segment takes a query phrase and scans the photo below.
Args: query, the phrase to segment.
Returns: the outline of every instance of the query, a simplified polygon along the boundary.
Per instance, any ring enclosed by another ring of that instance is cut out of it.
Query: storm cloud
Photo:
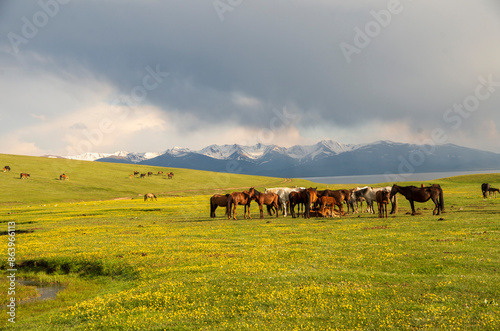
[[[213,143],[239,143],[251,141],[265,130],[274,131],[264,142],[288,145],[331,139],[346,143],[358,143],[386,139],[401,142],[419,143],[433,138],[433,131],[442,130],[445,134],[444,142],[500,152],[500,86],[500,43],[499,6],[493,1],[459,3],[449,0],[439,2],[400,0],[377,1],[245,1],[83,1],[42,0],[38,1],[5,1],[0,4],[0,87],[3,92],[0,100],[2,153],[61,154],[84,148],[94,152],[135,151],[159,151],[176,146],[200,148]],[[273,128],[282,114],[292,114],[294,119]]]

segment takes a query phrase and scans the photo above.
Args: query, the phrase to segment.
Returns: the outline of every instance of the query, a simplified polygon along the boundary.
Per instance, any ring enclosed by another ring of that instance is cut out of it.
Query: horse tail
[[[439,205],[441,212],[444,212],[444,196],[443,191],[441,187],[439,187]]]
[[[211,218],[215,217],[214,206],[213,197],[211,197],[209,201],[210,205],[210,216]]]
[[[393,214],[397,213],[398,209],[398,199],[397,195],[394,195],[391,200],[392,205],[391,214]]]

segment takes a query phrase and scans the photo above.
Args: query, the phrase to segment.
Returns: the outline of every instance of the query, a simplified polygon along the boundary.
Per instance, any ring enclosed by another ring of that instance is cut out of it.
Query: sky
[[[398,0],[248,0],[94,1],[64,0],[0,1],[0,153],[30,155],[72,155],[90,152],[112,153],[116,151],[159,152],[178,146],[197,150],[212,144],[274,144],[285,147],[301,144],[308,146],[326,138],[346,144],[370,143],[381,140],[417,144],[453,144],[500,153],[500,4],[495,0],[462,1]]]

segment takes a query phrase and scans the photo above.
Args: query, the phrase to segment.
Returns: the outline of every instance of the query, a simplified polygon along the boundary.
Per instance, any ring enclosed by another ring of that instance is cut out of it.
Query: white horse
[[[376,188],[368,187],[359,190],[359,192],[365,199],[367,203],[367,212],[374,214],[373,202],[376,201],[376,192],[379,191],[383,190],[388,191],[390,192],[392,188],[391,186],[387,186],[387,187]],[[391,200],[392,207],[391,211],[391,215],[397,211],[397,197],[395,194],[394,196]]]
[[[282,203],[283,212],[283,216],[286,217],[287,215],[287,207],[289,204],[289,194],[292,192],[299,191],[306,188],[300,187],[293,188],[285,187],[280,187],[276,188],[267,188],[265,189],[265,193],[275,193],[279,196]]]
[[[369,187],[367,186],[364,187],[358,187],[354,188],[351,192],[351,195],[348,203],[351,207],[353,211],[353,213],[358,213],[358,202],[360,203],[361,207],[361,213],[362,211],[363,205],[363,201],[366,201],[362,193],[360,191]]]

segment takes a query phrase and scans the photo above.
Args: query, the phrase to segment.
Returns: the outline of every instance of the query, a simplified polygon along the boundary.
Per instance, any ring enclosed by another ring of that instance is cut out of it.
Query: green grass
[[[3,311],[0,327],[24,330],[108,329],[202,330],[498,330],[500,326],[500,216],[500,198],[483,200],[480,191],[481,182],[500,183],[499,174],[458,177],[434,181],[444,188],[446,214],[432,217],[433,203],[417,204],[419,215],[409,216],[409,202],[399,195],[400,212],[384,220],[369,214],[350,215],[339,219],[258,218],[258,208],[253,204],[251,220],[227,220],[219,208],[215,219],[209,218],[208,200],[211,194],[237,187],[291,186],[311,184],[297,179],[283,185],[282,179],[234,175],[223,186],[206,178],[218,174],[174,169],[175,177],[170,181],[159,176],[143,179],[127,179],[136,166],[75,162],[69,183],[55,180],[62,171],[48,172],[52,162],[68,162],[61,160],[36,159],[11,156],[11,163],[39,165],[39,170],[21,170],[32,173],[32,179],[23,181],[7,173],[0,173],[2,179],[18,194],[26,194],[26,186],[46,182],[26,201],[19,201],[1,192],[0,220],[7,231],[7,222],[16,222],[16,245],[17,276],[66,286],[54,300],[24,304],[17,307],[16,325],[9,323]],[[37,295],[34,288],[18,285],[15,298],[22,300]],[[162,192],[157,202],[145,202],[138,196],[148,191]],[[4,256],[0,263],[3,269],[7,268],[7,237],[4,232]],[[81,194],[62,185],[74,183],[81,188]],[[8,284],[5,278],[0,281],[0,292],[5,294]],[[95,192],[86,192],[85,185],[101,188]],[[85,184],[91,176],[99,183]],[[65,194],[49,193],[56,187]],[[7,295],[1,295],[2,304],[5,308]],[[121,197],[133,197],[137,199],[111,200]]]

